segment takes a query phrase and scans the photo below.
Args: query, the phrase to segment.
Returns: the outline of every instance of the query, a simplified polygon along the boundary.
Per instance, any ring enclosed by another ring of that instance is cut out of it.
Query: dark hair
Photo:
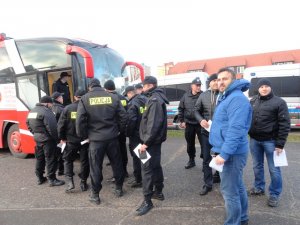
[[[223,72],[227,72],[231,74],[233,80],[234,79],[235,81],[236,77],[236,74],[232,68],[230,67],[223,67],[225,68],[221,68],[218,72],[218,75]]]

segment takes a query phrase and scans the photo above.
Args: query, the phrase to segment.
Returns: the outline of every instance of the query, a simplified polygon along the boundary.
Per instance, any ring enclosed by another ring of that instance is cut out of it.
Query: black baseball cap
[[[66,77],[66,76],[70,77],[72,76],[67,73],[67,72],[63,72],[60,74],[60,78]]]
[[[74,96],[79,97],[83,96],[84,94],[85,96],[85,91],[83,90],[77,90],[74,95]]]
[[[148,84],[156,84],[157,86],[157,79],[153,76],[146,76],[143,82],[143,85]]]
[[[124,96],[127,96],[128,92],[133,91],[135,90],[134,86],[129,86],[127,87],[126,88],[124,94]]]
[[[51,96],[52,99],[57,99],[59,97],[64,95],[64,93],[62,93],[55,91],[57,92],[54,92]]]
[[[136,90],[137,89],[142,89],[143,87],[141,83],[139,83],[134,86]]]
[[[192,84],[195,84],[202,85],[201,79],[198,77],[196,77],[192,82]]]
[[[47,96],[43,96],[40,100],[40,103],[53,103],[53,101],[51,97],[46,95]]]

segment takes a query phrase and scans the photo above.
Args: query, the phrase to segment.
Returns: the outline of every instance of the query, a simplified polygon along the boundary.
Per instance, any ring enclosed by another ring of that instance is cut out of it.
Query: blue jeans
[[[265,191],[265,187],[264,164],[264,152],[266,155],[267,161],[269,169],[271,180],[271,182],[269,188],[269,194],[274,197],[279,198],[280,195],[282,191],[282,179],[280,167],[275,167],[274,163],[273,156],[275,149],[275,142],[274,140],[268,141],[258,141],[252,138],[250,140],[250,148],[253,160],[253,166],[254,174],[255,178],[254,185],[255,188],[260,190]]]
[[[248,152],[247,153],[235,155],[230,156],[225,162],[224,165],[223,170],[220,174],[221,180],[221,190],[224,200],[225,200],[226,218],[224,225],[240,225],[241,221],[245,221],[248,220],[248,199],[246,191],[243,180],[243,170],[246,164],[247,160]]]

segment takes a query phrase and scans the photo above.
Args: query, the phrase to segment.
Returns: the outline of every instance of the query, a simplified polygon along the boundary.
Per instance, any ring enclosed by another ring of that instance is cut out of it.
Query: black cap
[[[40,103],[53,103],[53,101],[51,97],[46,95],[47,96],[43,96],[40,100]]]
[[[80,90],[80,89],[76,91],[74,95],[74,96],[79,97],[83,96],[85,93],[85,91],[84,90]]]
[[[192,84],[198,84],[202,85],[202,83],[199,77],[196,77],[192,82]]]
[[[91,79],[88,86],[92,88],[92,87],[99,86],[100,86],[100,81],[96,78],[92,78],[94,79]]]
[[[143,82],[143,85],[148,84],[156,84],[157,86],[157,79],[153,76],[146,76]]]
[[[257,88],[259,88],[263,85],[268,85],[266,86],[272,87],[271,84],[270,80],[263,78],[259,80],[257,84]]]
[[[141,83],[139,83],[134,86],[136,90],[137,89],[142,89],[143,87]]]
[[[127,96],[128,92],[133,91],[135,90],[134,86],[129,86],[127,87],[126,88],[124,94],[124,96]]]
[[[56,99],[61,96],[63,96],[64,93],[62,93],[55,91],[57,92],[54,92],[51,96],[52,99]]]
[[[108,90],[112,91],[116,89],[115,86],[115,84],[113,80],[108,80],[104,83],[104,87],[107,91]]]
[[[207,83],[210,84],[210,82],[218,78],[217,75],[218,74],[213,74],[209,76],[207,80]]]
[[[66,77],[66,76],[70,77],[72,76],[67,73],[67,72],[63,72],[60,74],[60,78]]]

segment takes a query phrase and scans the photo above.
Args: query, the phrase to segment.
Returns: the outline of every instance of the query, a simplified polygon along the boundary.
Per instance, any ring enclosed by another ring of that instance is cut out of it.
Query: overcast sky
[[[228,0],[224,1],[206,0],[162,0],[158,2],[141,0],[96,0],[72,1],[54,0],[48,1],[28,0],[24,1],[6,0],[1,2],[0,25],[0,31],[16,39],[33,37],[54,36],[86,39],[101,44],[106,44],[117,51],[129,61],[134,61],[152,66],[161,65],[166,62],[173,62],[194,60],[246,54],[295,49],[299,49],[300,39],[300,24],[299,1],[295,0],[276,1],[250,0]]]

